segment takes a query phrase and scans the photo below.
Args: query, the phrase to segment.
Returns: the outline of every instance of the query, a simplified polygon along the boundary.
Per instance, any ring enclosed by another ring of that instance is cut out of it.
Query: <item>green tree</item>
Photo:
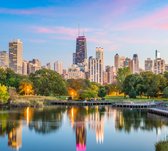
[[[80,90],[79,93],[79,98],[83,100],[85,99],[89,99],[97,97],[97,93],[95,91],[89,90]]]
[[[67,81],[67,85],[68,87],[73,89],[77,91],[82,90],[86,90],[91,88],[91,86],[92,86],[90,81],[86,79],[68,79]]]
[[[117,82],[117,86],[119,91],[122,92],[123,92],[123,84],[126,77],[131,74],[130,69],[127,67],[123,68],[119,68],[117,72],[117,78],[116,76]]]
[[[127,76],[124,81],[123,86],[123,93],[124,91],[125,95],[129,95],[130,98],[136,98],[137,95],[140,95],[141,96],[143,91],[143,87],[142,83],[143,85],[143,80],[141,76],[142,75],[137,74],[133,74],[128,76]]]
[[[164,71],[164,76],[166,80],[166,84],[168,85],[168,71],[166,71],[165,73]]]
[[[148,83],[147,96],[150,97],[158,97],[163,91],[166,86],[165,84],[167,84],[163,81],[165,81],[164,77],[161,75],[159,75],[153,74],[152,79],[150,79],[150,83]]]
[[[46,69],[42,69],[40,70],[39,70],[34,73],[30,74],[30,79],[33,83],[35,93],[39,95],[52,96],[66,95],[67,94],[66,83],[59,74],[54,71]]]
[[[3,85],[0,84],[0,102],[2,103],[6,103],[9,98],[9,93],[8,95],[7,87]]]
[[[163,96],[166,98],[168,98],[168,87],[167,87],[165,88],[164,88],[163,92]]]
[[[106,94],[106,88],[104,87],[100,87],[99,91],[98,92],[98,96],[102,98],[106,96],[107,92]]]

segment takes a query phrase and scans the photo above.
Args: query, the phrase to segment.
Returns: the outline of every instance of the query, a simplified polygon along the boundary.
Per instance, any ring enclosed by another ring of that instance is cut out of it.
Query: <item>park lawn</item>
[[[49,100],[47,101],[52,100],[66,100],[67,96],[56,96],[58,97],[52,96],[36,96],[36,95],[22,96],[21,95],[17,97],[16,100],[23,100],[28,101],[35,100],[40,101]]]
[[[157,143],[155,147],[156,147],[156,151],[168,151],[168,141],[162,141],[158,143]]]

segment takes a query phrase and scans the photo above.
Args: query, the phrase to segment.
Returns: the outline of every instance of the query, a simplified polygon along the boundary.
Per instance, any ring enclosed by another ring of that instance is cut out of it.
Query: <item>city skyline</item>
[[[101,0],[89,1],[76,1],[78,0],[71,1],[45,0],[33,2],[31,1],[28,2],[24,0],[18,4],[19,3],[10,3],[11,0],[1,1],[0,13],[1,17],[1,33],[0,50],[8,51],[8,42],[14,39],[22,39],[24,46],[24,53],[23,59],[30,60],[33,58],[37,58],[41,60],[43,65],[50,61],[53,62],[56,60],[63,60],[66,68],[72,63],[72,53],[75,52],[75,40],[78,35],[78,24],[80,24],[80,33],[85,34],[87,41],[88,56],[94,56],[95,47],[103,47],[105,54],[105,65],[113,65],[114,60],[113,56],[117,53],[125,56],[132,57],[132,54],[138,54],[140,63],[140,67],[144,68],[144,60],[149,57],[153,59],[155,57],[153,53],[157,48],[161,53],[161,57],[167,62],[168,53],[167,52],[167,38],[168,34],[165,32],[168,28],[167,24],[168,16],[168,2],[160,2],[151,0],[147,1],[132,0],[120,1],[113,0],[106,2]],[[65,62],[63,58],[67,58]]]

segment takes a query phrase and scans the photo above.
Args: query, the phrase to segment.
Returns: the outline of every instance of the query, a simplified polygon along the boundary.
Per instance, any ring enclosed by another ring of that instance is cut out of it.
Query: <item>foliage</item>
[[[105,90],[106,88],[107,95],[112,95],[110,94],[119,92],[118,88],[116,83],[112,83],[114,84],[109,84],[105,85]]]
[[[18,96],[16,90],[17,89],[13,87],[9,87],[8,89],[9,97],[10,95],[10,100],[15,100]]]
[[[168,87],[167,87],[165,88],[164,88],[163,92],[163,96],[166,98],[168,98]]]
[[[67,79],[67,83],[68,91],[69,95],[73,97],[71,98],[80,99],[89,99],[97,97],[98,92],[99,90],[100,84],[93,82],[88,81],[90,80],[82,79],[69,79],[68,81]]]
[[[20,83],[19,88],[19,92],[20,94],[29,95],[34,93],[33,88],[33,84],[30,80],[26,79],[23,79]]]
[[[128,76],[127,76],[123,84],[123,93],[124,91],[125,95],[129,95],[130,98],[136,98],[137,95],[142,95],[143,90],[143,86],[142,84],[143,80],[141,76],[137,74],[133,74]]]
[[[123,68],[119,68],[117,72],[117,78],[116,76],[117,82],[117,86],[119,91],[122,92],[123,92],[123,84],[126,77],[131,74],[130,69],[127,67]]]
[[[79,93],[79,99],[83,100],[86,99],[91,99],[97,97],[97,93],[95,91],[87,90],[80,90]]]
[[[17,91],[19,89],[19,85],[20,81],[24,78],[24,76],[17,74],[12,70],[8,68],[6,69],[0,68],[0,84],[5,85],[8,87],[15,87]]]
[[[9,98],[9,93],[8,95],[7,87],[3,85],[0,84],[0,102],[2,103],[6,103]]]
[[[100,87],[99,91],[98,92],[98,96],[102,98],[106,96],[107,92],[106,94],[106,90],[105,87]]]
[[[91,82],[89,80],[83,79],[69,79],[68,78],[67,83],[68,88],[71,88],[77,91],[80,90],[84,90],[92,88],[91,87]]]
[[[39,70],[34,73],[30,74],[30,79],[33,83],[35,93],[39,95],[52,96],[66,95],[67,94],[66,83],[59,74],[54,71],[46,69],[42,69],[40,70]]]
[[[159,142],[155,145],[156,151],[167,151],[168,149],[168,141],[162,141],[160,142]]]

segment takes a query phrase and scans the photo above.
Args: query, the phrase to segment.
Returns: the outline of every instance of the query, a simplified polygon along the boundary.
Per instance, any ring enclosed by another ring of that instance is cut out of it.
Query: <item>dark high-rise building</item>
[[[83,63],[86,58],[87,60],[87,52],[86,37],[84,36],[78,36],[76,40],[76,53],[73,54],[73,62],[74,64]]]

